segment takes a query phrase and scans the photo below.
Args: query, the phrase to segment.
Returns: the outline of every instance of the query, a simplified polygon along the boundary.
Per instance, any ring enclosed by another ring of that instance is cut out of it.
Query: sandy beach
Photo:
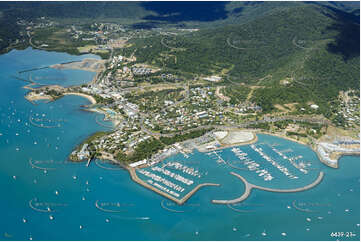
[[[63,93],[63,95],[75,95],[83,97],[87,99],[92,103],[90,104],[95,104],[97,103],[94,97],[91,96],[86,94],[81,93],[69,92],[65,92],[67,93]]]

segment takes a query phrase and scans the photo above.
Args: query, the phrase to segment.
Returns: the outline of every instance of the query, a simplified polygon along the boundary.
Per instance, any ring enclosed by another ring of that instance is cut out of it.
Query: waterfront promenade
[[[299,188],[291,189],[282,189],[268,188],[256,185],[250,183],[244,178],[240,175],[236,173],[232,172],[230,172],[230,174],[235,176],[242,180],[242,181],[245,185],[245,192],[239,197],[235,199],[229,200],[212,200],[212,203],[217,204],[232,204],[239,203],[247,199],[250,194],[252,189],[257,189],[265,191],[283,193],[288,193],[299,192],[304,191],[310,189],[319,184],[322,180],[325,174],[321,171],[319,175],[315,181],[305,186]]]

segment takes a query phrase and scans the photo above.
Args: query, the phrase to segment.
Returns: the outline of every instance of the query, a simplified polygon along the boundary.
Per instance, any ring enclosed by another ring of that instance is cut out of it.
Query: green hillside
[[[355,21],[354,15],[332,8],[314,5],[301,5],[297,6],[279,9],[247,23],[203,30],[191,34],[162,36],[149,39],[135,39],[133,49],[142,49],[136,53],[138,62],[146,62],[174,70],[207,75],[215,74],[223,76],[226,80],[267,87],[264,89],[257,89],[253,96],[253,100],[260,104],[267,110],[272,108],[272,104],[297,102],[304,103],[308,101],[312,101],[320,104],[322,112],[327,115],[328,103],[335,98],[340,90],[359,89],[359,23]],[[289,80],[287,86],[279,82],[285,78]]]

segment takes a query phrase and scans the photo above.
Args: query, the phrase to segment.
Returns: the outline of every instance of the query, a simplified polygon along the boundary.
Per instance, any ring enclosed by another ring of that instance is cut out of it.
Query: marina
[[[177,198],[146,182],[149,178],[135,170],[129,171],[104,161],[94,160],[88,168],[85,163],[67,163],[66,159],[76,145],[80,143],[91,133],[108,130],[95,122],[95,116],[100,114],[79,111],[80,106],[89,104],[88,100],[78,96],[67,96],[51,103],[40,102],[35,106],[23,99],[24,93],[23,84],[10,76],[18,71],[29,69],[34,66],[42,66],[74,60],[75,57],[65,54],[28,49],[13,51],[0,57],[4,72],[0,73],[4,87],[0,91],[0,152],[4,158],[0,165],[3,176],[0,176],[0,187],[8,194],[1,199],[0,240],[120,240],[178,240],[265,240],[329,240],[329,231],[351,231],[356,234],[353,240],[359,240],[359,172],[360,166],[359,157],[344,156],[339,160],[339,169],[332,169],[322,164],[309,147],[273,136],[257,134],[258,140],[254,145],[278,164],[288,169],[297,179],[290,179],[248,145],[241,145],[216,151],[217,155],[193,151],[186,156],[176,152],[161,158],[154,164],[155,170],[150,167],[142,168],[184,189],[181,193],[160,182],[154,182],[179,194]],[[274,192],[252,188],[247,199],[240,203],[213,205],[212,200],[232,200],[244,194],[245,185],[240,178],[229,173],[236,173],[255,186],[283,190],[300,188],[313,183],[322,171],[324,175],[318,185],[304,191],[285,193]],[[275,148],[298,164],[304,162],[307,173],[302,172],[289,161],[274,152],[268,145],[276,144]],[[330,206],[301,206],[298,201],[309,201],[315,204],[329,203]],[[44,129],[30,124],[29,116],[36,125],[55,126],[60,123],[61,127]],[[193,183],[188,185],[174,178],[177,174]],[[268,181],[264,180],[265,175],[260,175],[264,169],[274,178]],[[294,219],[291,225],[283,226],[291,215]],[[265,206],[246,206],[246,202],[260,204]],[[294,206],[303,209],[309,209],[315,212],[298,211]],[[233,148],[239,148],[239,157],[233,152]],[[122,206],[125,202],[135,206]],[[220,156],[226,163],[218,162]],[[90,80],[80,76],[79,80]],[[33,168],[31,164],[44,169]],[[223,219],[220,227],[218,219]],[[62,119],[67,122],[56,122]],[[121,207],[117,206],[119,200]]]

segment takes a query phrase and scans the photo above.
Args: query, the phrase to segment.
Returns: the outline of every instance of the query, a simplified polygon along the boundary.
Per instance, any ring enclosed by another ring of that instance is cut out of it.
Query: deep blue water
[[[259,140],[256,145],[278,160],[277,155],[272,153],[268,145],[277,143],[283,150],[291,148],[294,155],[302,154],[305,160],[311,162],[312,170],[305,176],[283,161],[300,178],[293,182],[253,153],[249,146],[238,147],[268,168],[275,178],[270,182],[266,182],[252,172],[234,169],[219,163],[212,157],[196,151],[190,158],[186,159],[181,154],[168,158],[167,161],[180,161],[208,173],[197,182],[209,181],[219,183],[221,187],[207,187],[200,190],[181,207],[131,181],[126,171],[102,169],[95,161],[87,168],[84,163],[75,164],[66,162],[67,157],[74,147],[91,133],[106,129],[97,124],[95,119],[98,114],[82,111],[79,105],[88,104],[88,100],[75,96],[67,96],[55,102],[34,105],[22,98],[26,92],[22,87],[25,83],[11,77],[21,70],[84,58],[89,56],[72,56],[67,54],[34,50],[29,48],[23,51],[13,51],[0,57],[0,80],[2,87],[0,91],[0,186],[2,193],[0,201],[0,240],[27,240],[31,238],[35,240],[337,240],[329,236],[333,232],[352,232],[357,235],[352,238],[341,237],[340,240],[359,240],[360,205],[360,172],[360,158],[348,156],[340,159],[340,169],[329,168],[320,163],[315,154],[308,147],[272,136],[258,135]],[[321,184],[305,192],[284,194],[253,190],[251,196],[241,204],[232,205],[237,211],[223,205],[216,205],[209,202],[213,199],[229,199],[237,197],[243,193],[244,185],[234,176],[228,175],[230,171],[242,174],[248,181],[258,185],[283,188],[298,187],[313,181],[321,170],[325,172],[325,177]],[[45,69],[33,76],[41,76],[46,84],[46,74],[51,75],[51,82],[63,85],[81,84],[92,79],[94,73],[52,70]],[[52,128],[40,128],[29,123],[29,117],[41,119],[56,127]],[[219,153],[223,158],[242,168],[229,148]],[[48,168],[45,174],[43,169],[34,168],[30,165],[29,160],[39,168]],[[302,209],[308,209],[313,212],[305,212],[295,209],[294,205]],[[184,212],[175,213],[165,208]],[[96,207],[96,202],[103,211]]]

